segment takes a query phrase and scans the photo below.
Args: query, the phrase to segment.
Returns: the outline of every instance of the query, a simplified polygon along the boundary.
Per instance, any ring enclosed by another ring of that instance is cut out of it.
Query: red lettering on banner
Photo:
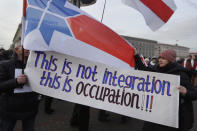
[[[140,0],[140,1],[154,12],[160,19],[166,23],[173,13],[174,11],[167,5],[161,0]]]

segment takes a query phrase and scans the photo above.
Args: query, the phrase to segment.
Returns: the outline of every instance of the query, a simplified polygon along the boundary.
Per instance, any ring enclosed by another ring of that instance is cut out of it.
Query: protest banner
[[[179,93],[176,87],[180,85],[180,80],[179,76],[150,72],[115,68],[99,63],[90,61],[67,55],[60,54],[53,52],[31,52],[25,71],[28,77],[29,84],[33,91],[56,98],[85,105],[96,108],[105,110],[135,118],[160,124],[172,127],[178,127],[178,121]]]

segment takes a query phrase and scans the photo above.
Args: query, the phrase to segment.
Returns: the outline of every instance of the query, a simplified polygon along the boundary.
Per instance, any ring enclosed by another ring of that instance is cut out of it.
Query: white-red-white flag
[[[176,9],[176,6],[173,0],[122,0],[123,3],[129,6],[134,8],[140,12],[144,16],[146,23],[151,29],[151,30],[156,31],[158,29],[167,22],[172,15]]]

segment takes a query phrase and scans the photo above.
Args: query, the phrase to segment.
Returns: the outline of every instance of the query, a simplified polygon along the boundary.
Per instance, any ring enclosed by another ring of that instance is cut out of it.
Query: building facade
[[[10,47],[10,49],[14,49],[14,44],[20,40],[21,40],[22,26],[22,24],[19,24],[17,30],[13,39],[13,43]]]
[[[177,45],[179,44],[172,45],[160,43],[158,43],[157,46],[156,52],[156,56],[159,56],[160,53],[165,50],[170,49],[174,49],[176,51],[177,55],[177,57],[182,58],[184,58],[188,56],[189,54],[189,48],[187,47]]]
[[[197,52],[194,52],[190,53],[190,55],[194,55],[197,56]]]
[[[152,58],[152,57],[156,56],[156,52],[155,51],[157,47],[157,41],[145,39],[138,38],[125,36],[121,36],[123,37],[129,42],[136,48],[136,52],[139,54],[142,54],[143,56]]]

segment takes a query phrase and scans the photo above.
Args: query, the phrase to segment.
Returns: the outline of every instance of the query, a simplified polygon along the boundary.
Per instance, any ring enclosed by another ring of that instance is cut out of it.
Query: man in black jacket
[[[16,56],[14,59],[3,61],[0,62],[0,131],[13,131],[14,128],[17,120],[22,120],[23,131],[35,131],[34,127],[35,123],[35,118],[38,111],[39,100],[38,99],[38,94],[32,92],[28,92],[16,93],[15,90],[18,89],[24,89],[23,85],[27,82],[27,76],[24,74],[22,74],[21,70],[24,65],[22,61],[22,47],[19,40],[15,45],[15,50]],[[29,54],[29,50],[24,50],[24,60],[26,64],[26,62]]]

